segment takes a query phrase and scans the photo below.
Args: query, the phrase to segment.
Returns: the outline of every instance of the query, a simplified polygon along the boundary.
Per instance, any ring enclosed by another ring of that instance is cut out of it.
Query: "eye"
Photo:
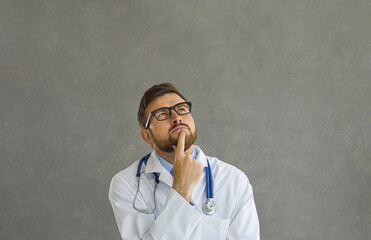
[[[162,120],[168,118],[168,111],[161,111],[157,113],[156,112],[156,117],[160,120]]]
[[[176,107],[176,111],[180,114],[185,114],[189,112],[189,106],[187,104],[183,104],[181,105],[180,105]]]
[[[187,111],[186,107],[182,106],[183,107],[180,107],[176,110],[179,112],[186,112]]]

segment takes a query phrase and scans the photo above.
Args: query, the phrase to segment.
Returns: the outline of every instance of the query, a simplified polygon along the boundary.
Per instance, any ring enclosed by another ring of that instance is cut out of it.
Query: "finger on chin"
[[[180,153],[184,152],[185,138],[185,132],[181,131],[183,132],[180,132],[179,135],[177,145],[178,152]]]

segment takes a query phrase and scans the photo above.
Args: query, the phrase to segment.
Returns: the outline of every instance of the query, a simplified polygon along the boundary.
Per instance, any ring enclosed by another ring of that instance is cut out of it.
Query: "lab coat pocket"
[[[213,240],[221,239],[225,240],[227,236],[228,232],[229,224],[229,219],[221,219],[208,217],[204,217],[203,224],[204,225],[203,230],[203,234],[204,238],[202,239]]]

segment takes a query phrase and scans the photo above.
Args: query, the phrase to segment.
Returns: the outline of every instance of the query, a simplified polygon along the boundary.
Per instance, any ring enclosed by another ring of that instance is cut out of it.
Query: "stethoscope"
[[[202,209],[205,214],[210,215],[214,214],[216,210],[216,205],[214,201],[213,200],[213,181],[211,168],[208,159],[207,160],[208,167],[205,167],[206,173],[206,202],[203,204]],[[153,210],[149,208],[143,209],[138,209],[135,205],[135,204],[140,187],[141,167],[143,163],[146,165],[149,158],[151,154],[149,154],[145,156],[139,161],[136,176],[138,184],[136,193],[133,200],[133,208],[138,212],[147,214],[151,214],[155,212],[156,208],[156,192],[157,186],[159,182],[159,177],[158,173],[154,172],[153,174],[155,178],[154,197],[154,206],[155,206]]]

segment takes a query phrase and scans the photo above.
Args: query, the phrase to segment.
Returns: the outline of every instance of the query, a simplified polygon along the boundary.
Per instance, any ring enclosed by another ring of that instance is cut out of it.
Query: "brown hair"
[[[181,93],[175,88],[175,86],[169,83],[160,83],[162,84],[155,85],[148,89],[144,94],[140,102],[140,103],[137,116],[138,117],[138,121],[141,128],[144,128],[147,120],[146,118],[145,111],[146,107],[156,98],[166,94],[169,93],[174,93],[176,94],[186,101],[187,101],[185,97],[183,97]]]

